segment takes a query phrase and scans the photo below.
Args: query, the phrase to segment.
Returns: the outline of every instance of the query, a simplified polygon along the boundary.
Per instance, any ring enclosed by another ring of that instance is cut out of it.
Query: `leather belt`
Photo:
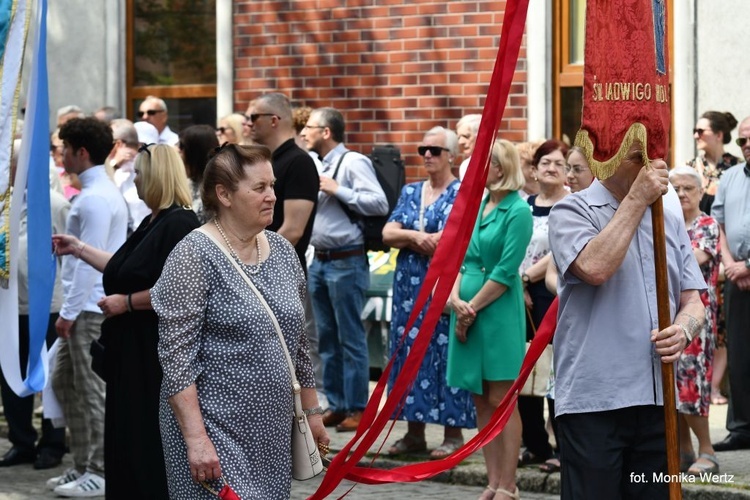
[[[328,251],[315,251],[315,258],[321,261],[325,261],[338,260],[354,256],[365,255],[365,251],[363,247],[355,248],[356,249],[338,251],[334,250]]]

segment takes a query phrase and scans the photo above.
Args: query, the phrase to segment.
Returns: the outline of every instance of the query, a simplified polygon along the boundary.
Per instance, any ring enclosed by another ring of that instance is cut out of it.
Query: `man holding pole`
[[[688,238],[676,214],[667,211],[665,218],[669,294],[673,324],[659,332],[650,205],[667,191],[668,177],[666,163],[657,159],[644,168],[642,147],[636,141],[612,176],[602,181],[595,180],[590,188],[566,198],[553,207],[550,217],[550,242],[559,273],[560,311],[555,339],[556,408],[563,466],[562,498],[667,498],[668,480],[656,481],[653,474],[666,473],[665,428],[660,363],[673,363],[690,340],[701,331],[704,320],[703,305],[698,294],[705,286]]]

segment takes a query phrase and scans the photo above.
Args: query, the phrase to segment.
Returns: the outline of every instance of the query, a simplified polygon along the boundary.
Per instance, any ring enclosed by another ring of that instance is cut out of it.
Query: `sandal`
[[[495,494],[497,493],[497,489],[493,488],[491,485],[487,485],[485,489],[480,496],[478,500],[482,500],[486,498],[485,493],[485,491],[489,491],[491,493],[491,497],[490,498],[494,499]]]
[[[717,459],[715,455],[710,454],[706,453],[701,453],[697,459],[704,459],[713,463],[709,465],[697,461],[691,465],[687,471],[687,475],[697,476],[708,473],[709,474],[719,474],[719,464]]]
[[[497,488],[496,495],[500,494],[505,495],[510,498],[514,500],[520,500],[520,493],[518,487],[515,487],[515,491],[511,492],[502,488]]]
[[[696,460],[695,454],[693,452],[687,453],[689,452],[680,452],[680,472],[686,472]]]
[[[445,438],[442,444],[438,447],[433,450],[430,454],[430,459],[442,459],[450,455],[463,446],[464,442],[463,438]]]
[[[541,472],[548,473],[560,472],[561,468],[560,460],[554,457],[549,459],[539,466],[539,469]]]
[[[396,455],[413,453],[426,451],[427,447],[425,437],[419,438],[407,433],[404,437],[398,440],[388,449],[387,453],[390,455]]]

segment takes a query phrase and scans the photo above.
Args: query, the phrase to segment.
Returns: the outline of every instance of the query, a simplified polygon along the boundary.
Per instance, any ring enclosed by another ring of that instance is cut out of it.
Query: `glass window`
[[[157,0],[143,1],[135,0],[134,5],[133,42],[134,86],[156,85],[212,84],[216,83],[216,11],[215,0]]]
[[[570,6],[569,21],[570,25],[569,36],[569,45],[568,64],[578,64],[582,65],[584,63],[585,27],[586,0],[570,0]]]
[[[127,64],[127,106],[129,118],[137,120],[138,105],[150,94],[165,99],[169,113],[169,127],[177,131],[194,124],[216,125],[216,0],[126,0]]]

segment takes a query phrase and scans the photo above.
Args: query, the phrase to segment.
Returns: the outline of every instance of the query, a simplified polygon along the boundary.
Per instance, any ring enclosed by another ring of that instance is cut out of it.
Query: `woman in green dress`
[[[477,411],[477,424],[484,427],[518,375],[525,352],[525,314],[522,285],[518,270],[531,238],[533,223],[529,206],[517,192],[525,184],[517,151],[510,142],[498,139],[493,146],[486,185],[488,192],[481,204],[476,223],[463,264],[449,299],[452,307],[447,368],[447,385],[469,390],[473,395]],[[521,424],[519,410],[515,409],[504,430],[483,449],[489,485],[480,500],[517,498],[515,475],[521,439]]]

